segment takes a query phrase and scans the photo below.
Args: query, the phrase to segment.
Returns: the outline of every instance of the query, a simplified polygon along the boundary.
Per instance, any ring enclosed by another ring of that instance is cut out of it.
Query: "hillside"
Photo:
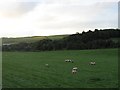
[[[53,35],[51,36],[39,36],[25,37],[11,38],[2,38],[2,43],[5,44],[13,44],[14,43],[15,44],[23,42],[30,43],[40,41],[38,40],[49,39],[56,40],[61,39],[69,35]]]
[[[3,43],[2,50],[5,51],[44,51],[61,50],[78,50],[89,49],[93,49],[110,48],[116,48],[120,47],[120,41],[119,43],[120,34],[120,30],[118,29],[109,29],[99,30],[95,29],[95,31],[91,31],[79,33],[68,35],[64,35],[48,36],[35,36],[31,37],[17,38],[10,39],[10,37],[7,41],[7,39],[3,39]],[[6,40],[6,44],[5,42]]]

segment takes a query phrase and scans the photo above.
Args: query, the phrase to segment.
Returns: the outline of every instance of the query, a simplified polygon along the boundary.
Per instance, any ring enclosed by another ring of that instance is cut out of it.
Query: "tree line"
[[[61,50],[76,50],[93,49],[110,48],[119,48],[120,46],[120,42],[118,41],[116,42],[112,39],[115,38],[120,38],[120,30],[118,29],[105,29],[101,30],[95,29],[94,31],[88,30],[90,31],[79,33],[73,34],[58,40],[46,39],[40,40],[36,42],[30,43],[22,42],[22,43],[7,45],[3,45],[2,48],[3,51],[44,51]]]

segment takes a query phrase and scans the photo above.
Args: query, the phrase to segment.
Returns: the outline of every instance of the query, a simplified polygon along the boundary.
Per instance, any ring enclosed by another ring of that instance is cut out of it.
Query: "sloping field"
[[[12,44],[16,43],[14,44],[24,42],[29,43],[38,41],[44,39],[50,39],[54,40],[57,39],[61,39],[69,35],[54,35],[52,36],[37,36],[29,37],[25,37],[11,38],[2,38],[2,43],[5,44]]]
[[[36,52],[3,52],[3,87],[6,88],[101,88],[99,87],[107,88],[111,88],[118,87],[118,54],[117,49],[99,49],[97,50],[80,50],[60,51],[56,51]],[[78,66],[78,71],[74,76],[71,72],[72,68],[76,66],[77,68]],[[74,60],[74,63],[66,62],[63,61],[66,59],[70,59]],[[95,66],[89,65],[90,60],[91,61],[95,61],[96,65]],[[49,64],[49,67],[46,67],[45,64]]]

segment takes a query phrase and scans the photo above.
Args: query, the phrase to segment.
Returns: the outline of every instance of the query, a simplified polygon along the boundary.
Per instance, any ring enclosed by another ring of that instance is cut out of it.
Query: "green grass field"
[[[35,52],[3,52],[3,87],[6,88],[103,88],[113,88],[118,87],[118,50],[116,49],[98,49],[96,50],[79,50],[59,51],[55,51]],[[75,66],[78,67],[78,71],[74,76],[71,72],[71,69]],[[74,63],[68,63],[63,61],[66,59],[70,59],[74,60]],[[89,65],[90,60],[91,61],[95,61],[97,65],[93,66]],[[49,64],[49,67],[46,67],[45,64]]]
[[[68,36],[67,34],[65,35],[58,35],[44,36],[36,36],[28,37],[24,37],[10,38],[2,38],[2,43],[5,44],[15,44],[23,42],[31,43],[32,42],[36,42],[40,40],[46,39],[50,39],[55,40],[61,39]]]

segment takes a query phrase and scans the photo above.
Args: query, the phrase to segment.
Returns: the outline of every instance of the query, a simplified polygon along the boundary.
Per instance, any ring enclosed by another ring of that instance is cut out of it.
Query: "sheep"
[[[71,62],[71,60],[68,60],[68,62]]]
[[[76,74],[78,72],[76,70],[72,69],[72,74]]]
[[[68,62],[68,60],[65,60],[65,62]]]
[[[73,60],[66,59],[65,62],[72,62],[73,64]]]
[[[90,65],[96,65],[96,62],[90,62]]]
[[[79,68],[76,67],[72,68],[72,74],[76,74],[78,69]]]
[[[74,66],[73,70],[77,70],[79,68],[75,67]]]

